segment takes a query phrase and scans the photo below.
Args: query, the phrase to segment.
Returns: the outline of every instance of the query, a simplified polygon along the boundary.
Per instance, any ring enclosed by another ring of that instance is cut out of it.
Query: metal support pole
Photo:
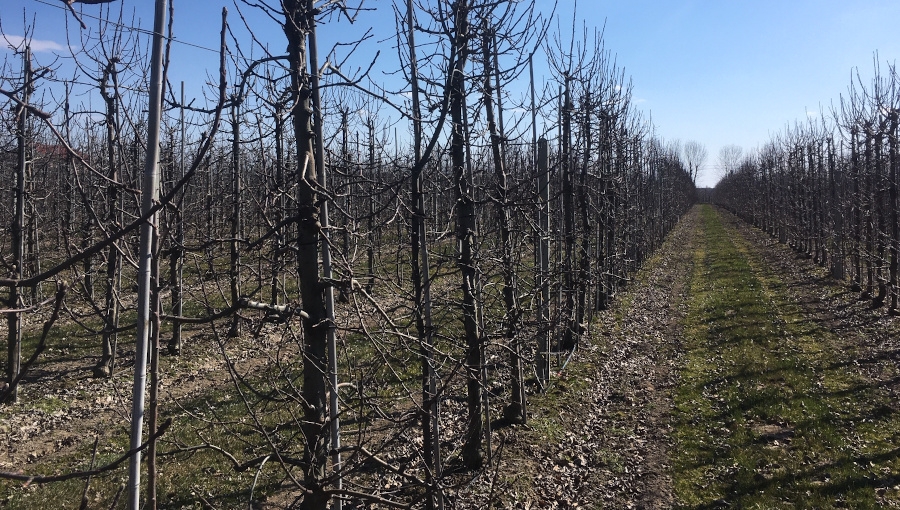
[[[150,316],[151,270],[153,239],[156,234],[156,215],[154,214],[140,227],[140,236],[135,357],[130,450],[138,449],[142,442],[142,432],[146,386]],[[141,215],[147,214],[158,200],[159,163],[159,141],[163,62],[163,35],[166,19],[168,0],[156,0],[154,28],[151,53],[151,66],[147,145],[142,187]],[[141,453],[135,453],[129,461],[128,506],[130,510],[140,509],[140,475]]]

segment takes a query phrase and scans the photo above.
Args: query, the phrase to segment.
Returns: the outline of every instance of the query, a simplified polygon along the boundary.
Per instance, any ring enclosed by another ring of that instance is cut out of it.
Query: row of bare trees
[[[857,76],[826,117],[784,131],[743,162],[715,187],[716,200],[821,265],[828,265],[833,278],[848,279],[852,288],[876,308],[887,304],[890,313],[896,313],[898,305],[898,248],[900,244],[900,223],[898,219],[898,170],[900,166],[898,119],[900,104],[900,78],[894,65],[884,71],[876,64],[872,81],[866,84]]]
[[[257,40],[249,43],[255,58],[227,41],[224,14],[220,79],[210,85],[211,105],[200,109],[167,86],[159,145],[159,199],[147,202],[147,175],[140,172],[147,154],[148,124],[141,118],[148,90],[144,51],[124,23],[103,23],[74,56],[80,70],[76,80],[59,79],[52,66],[33,71],[27,46],[2,68],[0,87],[5,93],[2,173],[0,219],[10,233],[0,243],[9,342],[5,398],[15,400],[22,335],[35,335],[45,307],[59,298],[44,299],[46,281],[69,281],[62,321],[98,342],[92,367],[96,377],[113,377],[121,358],[141,358],[128,341],[139,315],[140,267],[149,259],[150,406],[157,406],[161,340],[171,355],[184,355],[199,338],[214,338],[250,420],[212,424],[249,438],[244,451],[225,452],[238,466],[263,468],[269,458],[292,484],[302,508],[318,509],[348,501],[423,501],[427,508],[442,508],[454,491],[446,462],[477,470],[492,459],[491,424],[526,422],[528,386],[540,391],[589,334],[594,312],[605,308],[693,202],[696,169],[684,164],[677,149],[653,137],[651,124],[635,109],[628,80],[597,32],[550,33],[547,15],[530,3],[469,0],[395,3],[397,61],[386,67],[404,78],[391,86],[377,85],[367,74],[384,63],[377,60],[351,73],[346,52],[370,36],[337,46],[320,60],[316,31],[365,24],[365,13],[333,1],[321,9],[310,0],[277,2],[245,2],[244,8],[262,9],[285,34],[287,54],[270,54]],[[280,346],[252,373],[240,372],[227,357],[228,338],[266,338]],[[532,68],[542,56],[549,64],[554,84],[536,88]],[[222,446],[171,441],[172,454]],[[145,253],[137,235],[144,226],[153,240]],[[399,485],[385,493],[379,479],[396,476]],[[155,480],[155,433],[149,454],[151,482]],[[59,101],[49,92],[34,100],[39,89],[65,92]],[[155,503],[155,484],[146,498]]]

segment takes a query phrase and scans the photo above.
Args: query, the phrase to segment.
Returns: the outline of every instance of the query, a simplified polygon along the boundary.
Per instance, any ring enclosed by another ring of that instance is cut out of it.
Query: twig
[[[80,506],[80,510],[86,510],[88,507],[88,493],[90,485],[91,480],[91,476],[88,476],[86,479]],[[96,436],[92,451],[92,455],[91,460],[89,466],[90,470],[94,468],[99,442],[99,436],[100,435]]]
[[[391,500],[372,494],[345,489],[341,489],[339,490],[332,490],[324,491],[325,495],[332,497],[350,496],[358,500],[381,504],[386,506],[405,509],[412,508],[412,505]]]
[[[109,509],[112,510],[118,507],[118,502],[121,497],[122,493],[124,492],[125,486],[124,484],[120,484],[120,485],[110,506]]]
[[[65,2],[70,12],[73,16],[79,23],[83,30],[87,30],[88,28],[84,21],[80,18],[77,12],[74,8],[72,4],[73,2],[69,0],[65,1]]]
[[[187,453],[205,449],[209,449],[219,453],[224,456],[230,461],[235,472],[243,472],[253,466],[265,461],[273,454],[262,455],[241,463],[232,454],[220,447],[209,443],[205,443],[200,445],[181,447],[170,451],[159,453],[158,456],[170,456],[182,453]],[[299,459],[287,457],[282,457],[288,465],[296,466],[302,468],[306,466],[306,463]]]
[[[55,300],[52,296],[51,298],[48,298],[41,302],[25,308],[13,309],[0,309],[0,314],[7,314],[26,313],[34,311]]]
[[[259,477],[266,462],[267,462],[271,456],[267,455],[260,464],[257,470],[252,483],[250,490],[249,498],[248,503],[248,509],[253,510],[253,493]]]
[[[412,482],[421,485],[425,486],[425,481],[414,475],[406,472],[399,468],[390,464],[365,448],[361,446],[350,446],[341,449],[341,451],[354,454],[355,455],[361,455],[374,462],[380,466],[398,475],[403,477]]]
[[[24,102],[16,97],[12,92],[0,89],[0,93],[6,96],[12,100],[16,103],[21,107],[26,109],[32,114],[44,120],[49,120],[52,116],[52,115]]]
[[[161,314],[159,316],[161,320],[179,321],[184,324],[199,324],[210,323],[233,314],[242,309],[251,309],[271,312],[275,313],[284,318],[296,315],[308,319],[309,317],[307,313],[299,308],[293,307],[289,305],[273,305],[250,300],[246,298],[242,298],[229,307],[211,315],[204,317],[190,317]]]

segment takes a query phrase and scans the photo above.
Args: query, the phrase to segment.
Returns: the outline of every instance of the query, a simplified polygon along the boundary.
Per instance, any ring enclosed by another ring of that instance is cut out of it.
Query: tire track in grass
[[[886,396],[853,369],[853,351],[829,330],[806,317],[802,308],[779,291],[780,279],[754,256],[747,242],[733,226],[724,224],[719,212],[707,205],[701,209],[702,233],[697,236],[688,315],[685,321],[685,354],[675,401],[674,486],[680,508],[869,508],[897,504],[898,462],[897,440],[900,423]]]

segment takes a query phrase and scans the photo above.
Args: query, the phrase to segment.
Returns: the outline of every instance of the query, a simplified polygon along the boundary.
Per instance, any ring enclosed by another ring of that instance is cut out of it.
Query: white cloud
[[[814,111],[806,111],[806,113],[807,117],[812,118],[816,118],[819,114],[818,112]]]
[[[54,41],[49,40],[31,39],[29,42],[32,52],[46,52],[61,51],[65,50],[65,47]],[[22,36],[6,34],[0,34],[0,45],[4,49],[11,50],[16,48],[23,47],[23,42],[24,38]]]

